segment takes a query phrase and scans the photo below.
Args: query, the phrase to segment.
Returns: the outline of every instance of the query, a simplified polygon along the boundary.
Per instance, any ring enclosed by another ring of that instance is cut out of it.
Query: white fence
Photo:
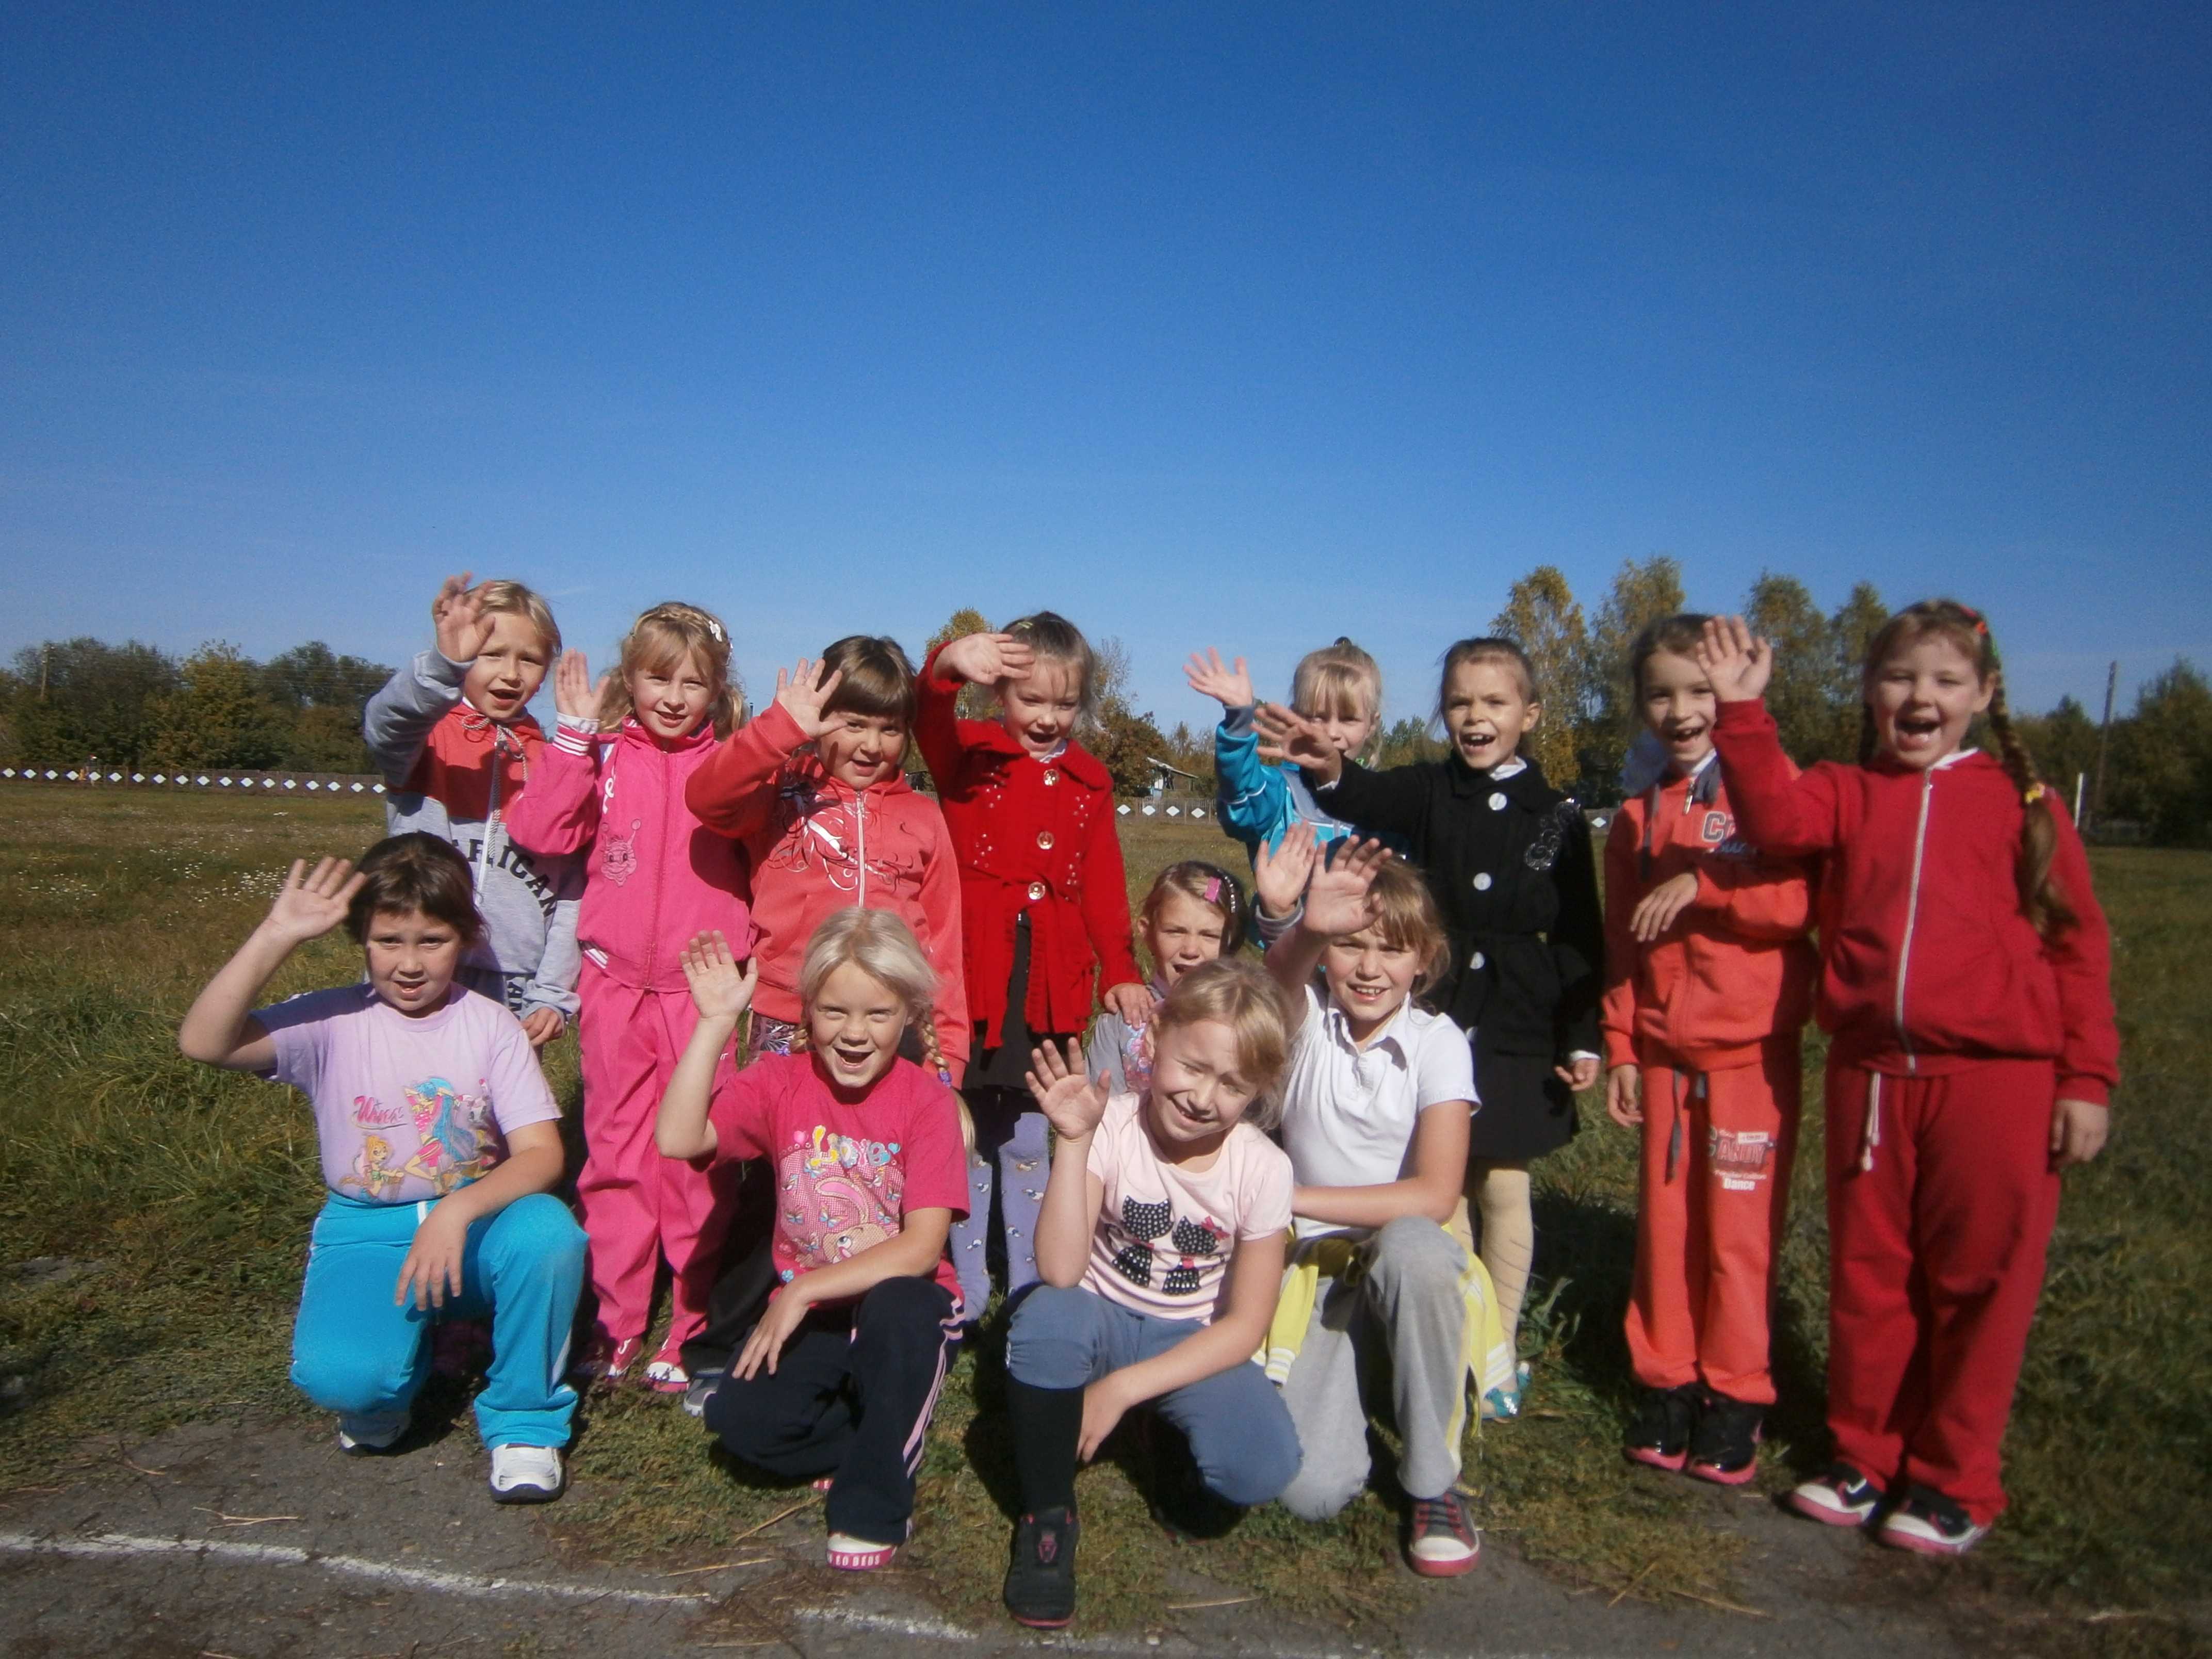
[[[69,768],[0,767],[0,781],[103,787],[188,788],[258,794],[270,798],[285,794],[383,795],[386,785],[374,775],[359,775],[246,770],[214,768],[179,770],[87,767]]]

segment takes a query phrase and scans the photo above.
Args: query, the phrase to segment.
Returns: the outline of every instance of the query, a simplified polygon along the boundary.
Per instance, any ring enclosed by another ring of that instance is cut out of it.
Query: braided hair
[[[2021,911],[2046,942],[2078,920],[2052,875],[2052,866],[2058,840],[2057,798],[2043,782],[2010,718],[2000,656],[1985,619],[1979,611],[1950,599],[1922,601],[1893,614],[1871,640],[1863,673],[1868,685],[1882,663],[1929,637],[1946,638],[1974,664],[1978,678],[1991,694],[1985,717],[2000,759],[2025,808],[2014,869]],[[1875,759],[1879,744],[1870,700],[1863,702],[1858,758],[1863,766]]]

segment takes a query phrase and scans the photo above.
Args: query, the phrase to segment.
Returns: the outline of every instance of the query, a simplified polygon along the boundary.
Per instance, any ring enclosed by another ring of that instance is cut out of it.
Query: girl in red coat
[[[1832,1036],[1826,1082],[1831,1297],[1828,1419],[1836,1462],[1791,1495],[1802,1514],[1837,1525],[1880,1521],[1881,1542],[1924,1553],[1960,1554],[1982,1539],[2004,1505],[1999,1451],[2039,1288],[2063,1167],[2094,1158],[2106,1139],[2118,1045],[2109,990],[2109,940],[2080,841],[2008,724],[1996,647],[1978,612],[1941,599],[1913,605],[1888,620],[1868,653],[1861,764],[1820,763],[1795,780],[1760,699],[1771,670],[1771,648],[1734,617],[1707,623],[1698,656],[1720,699],[1715,742],[1747,837],[1773,854],[1830,854],[1823,882],[1819,1020]],[[1999,756],[1963,746],[1975,715],[1985,714]]]
[[[969,1217],[953,1229],[954,1257],[969,1317],[981,1314],[990,1291],[986,1261],[994,1185],[997,1189],[1009,1294],[1037,1279],[1033,1239],[1047,1174],[1047,1121],[1029,1097],[1024,1079],[1034,1045],[1063,1046],[1088,1025],[1103,973],[1104,1004],[1133,1025],[1148,1018],[1152,1004],[1136,963],[1109,773],[1072,738],[1076,725],[1095,705],[1097,666],[1090,647],[1073,624],[1048,611],[1016,620],[1004,633],[969,635],[937,647],[923,665],[916,737],[935,781],[961,872],[967,1006],[975,1025],[975,1059],[965,1082],[977,1140]],[[962,681],[993,687],[1001,707],[998,721],[957,719],[956,705]]]

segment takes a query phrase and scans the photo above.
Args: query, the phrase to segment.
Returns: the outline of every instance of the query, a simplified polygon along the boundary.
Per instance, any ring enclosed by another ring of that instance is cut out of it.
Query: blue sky
[[[921,639],[959,604],[1000,618],[1046,605],[1129,647],[1139,701],[1167,724],[1207,715],[1178,672],[1194,646],[1240,649],[1279,690],[1300,651],[1346,631],[1383,660],[1395,713],[1422,708],[1443,645],[1486,626],[1516,575],[1556,562],[1593,609],[1622,559],[1673,552],[1698,605],[1732,605],[1762,567],[1801,575],[1826,605],[1866,578],[1893,602],[1949,590],[1992,612],[2022,706],[2099,695],[2108,657],[2130,684],[2185,653],[2212,668],[2212,16],[2198,7],[827,6],[596,8],[11,6],[0,19],[0,650],[75,632],[271,653],[310,637],[393,662],[427,640],[426,600],[446,570],[520,575],[552,595],[569,638],[602,659],[636,609],[683,597],[723,613],[757,692],[787,659],[854,629]]]

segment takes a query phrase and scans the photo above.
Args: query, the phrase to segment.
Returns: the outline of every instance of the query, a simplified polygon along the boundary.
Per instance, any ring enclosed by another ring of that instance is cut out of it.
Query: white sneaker
[[[489,1484],[494,1501],[507,1504],[542,1503],[558,1498],[565,1488],[565,1471],[558,1449],[518,1444],[507,1444],[492,1448]]]
[[[405,1433],[410,1420],[407,1411],[394,1412],[339,1413],[337,1438],[340,1449],[349,1454],[381,1451],[388,1449]]]

